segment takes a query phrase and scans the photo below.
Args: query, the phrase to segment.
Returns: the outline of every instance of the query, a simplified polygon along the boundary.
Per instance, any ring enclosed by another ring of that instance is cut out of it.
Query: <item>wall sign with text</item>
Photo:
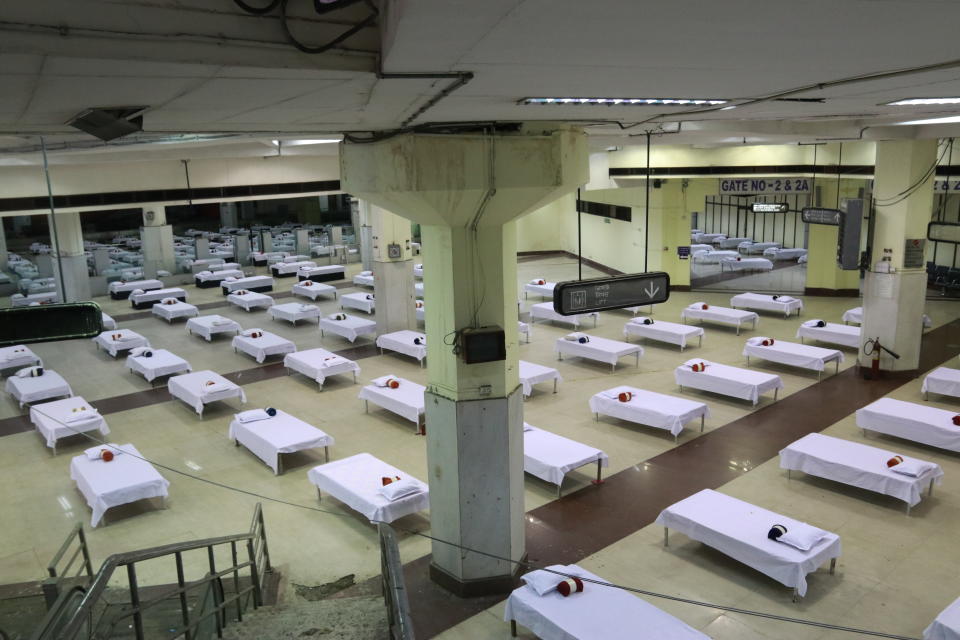
[[[945,192],[949,191],[960,192],[960,179],[946,179],[938,178],[934,180],[934,192]]]
[[[765,194],[811,193],[811,178],[720,178],[719,183],[719,194],[724,195]]]

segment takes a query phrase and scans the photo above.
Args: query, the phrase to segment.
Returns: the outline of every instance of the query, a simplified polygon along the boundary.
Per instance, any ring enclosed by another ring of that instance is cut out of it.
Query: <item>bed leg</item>
[[[793,591],[792,601],[793,603],[797,603],[800,601],[800,597],[796,588],[794,588]]]
[[[557,496],[556,494],[557,499],[561,498],[562,496],[562,478],[561,481],[557,486]]]
[[[832,576],[833,575],[835,574],[836,562],[837,558],[832,558],[830,564],[829,572]]]
[[[601,460],[599,458],[597,461],[597,474],[596,478],[593,482],[593,484],[598,485],[603,483],[602,474]]]
[[[615,372],[616,364],[612,364],[611,367],[611,373],[613,373]],[[637,365],[638,367],[638,364]]]
[[[778,397],[778,393],[779,389],[775,389],[774,402],[776,402]]]
[[[553,393],[555,394],[557,393],[558,381],[556,378],[554,378],[553,383]]]
[[[517,628],[515,619],[510,621],[511,627],[511,636],[513,637],[517,637]]]
[[[790,469],[787,469],[788,480],[790,480],[792,478],[791,471]]]
[[[701,415],[701,434],[704,430],[705,422],[705,415]]]
[[[595,416],[595,420],[598,421],[599,421],[599,413],[596,413]]]
[[[322,501],[322,493],[319,487],[317,489],[318,501]]]
[[[932,496],[933,489],[934,485],[934,481],[935,480],[931,479],[929,484],[928,491],[928,497]]]
[[[368,413],[369,411],[369,407],[368,402],[369,401],[365,400],[365,413]]]
[[[669,547],[669,529],[666,527],[664,527],[664,547]]]
[[[325,446],[324,448],[325,454],[325,462],[329,462],[329,446]]]

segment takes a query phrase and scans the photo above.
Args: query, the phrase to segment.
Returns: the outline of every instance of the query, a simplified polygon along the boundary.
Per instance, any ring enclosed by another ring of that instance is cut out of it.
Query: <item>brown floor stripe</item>
[[[601,486],[590,485],[529,512],[526,527],[528,557],[532,562],[571,564],[595,553],[652,523],[662,509],[703,489],[716,488],[776,456],[782,447],[809,433],[818,432],[905,383],[901,377],[866,382],[853,367],[768,406],[607,478]],[[430,581],[428,573],[430,556],[424,556],[405,565],[404,570],[416,635],[420,638],[431,638],[499,602],[503,597],[459,599]],[[960,353],[960,320],[924,334],[921,352],[921,370],[929,369]],[[622,428],[633,428],[627,422]]]

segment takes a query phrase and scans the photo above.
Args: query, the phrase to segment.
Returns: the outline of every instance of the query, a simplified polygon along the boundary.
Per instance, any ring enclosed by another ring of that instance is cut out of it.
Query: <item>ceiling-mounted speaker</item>
[[[90,134],[104,141],[108,141],[137,132],[142,131],[143,118],[142,113],[147,107],[92,108],[85,110],[66,123],[69,125]]]

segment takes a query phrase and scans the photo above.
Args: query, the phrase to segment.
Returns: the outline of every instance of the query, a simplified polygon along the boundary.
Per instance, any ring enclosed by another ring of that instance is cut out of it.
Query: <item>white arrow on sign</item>
[[[654,286],[652,281],[644,291],[647,294],[648,298],[653,299],[659,291],[659,287]]]

